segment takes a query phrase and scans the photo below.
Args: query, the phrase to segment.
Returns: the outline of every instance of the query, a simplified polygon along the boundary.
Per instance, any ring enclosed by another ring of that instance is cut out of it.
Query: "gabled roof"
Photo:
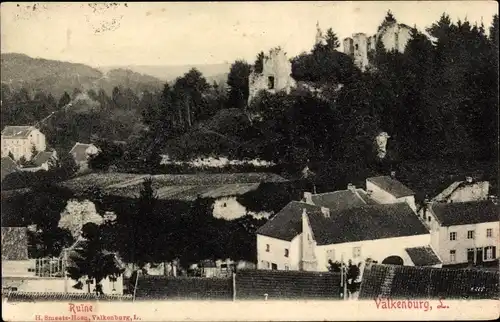
[[[74,154],[75,161],[79,162],[83,162],[87,160],[87,149],[90,147],[95,147],[95,145],[82,143],[77,142],[70,151],[69,153]]]
[[[26,139],[32,131],[36,129],[35,127],[31,126],[6,126],[2,132],[1,133],[2,137],[11,138]]]
[[[37,154],[33,160],[34,163],[38,166],[40,166],[46,162],[52,159],[53,159],[53,157],[54,153],[49,151],[42,151]]]
[[[410,236],[430,233],[406,203],[367,205],[334,211],[330,211],[330,217],[326,217],[321,211],[321,207],[300,202],[292,201],[263,226],[257,230],[257,234],[275,238],[282,240],[290,241],[302,232],[302,212],[305,207],[312,230],[318,245],[325,245],[367,240]]]
[[[420,247],[407,248],[405,249],[415,266],[431,266],[442,263],[442,262],[434,251],[431,246],[424,246]]]
[[[1,179],[3,180],[4,177],[13,172],[19,170],[19,168],[16,162],[9,157],[5,157],[1,158]]]
[[[459,202],[455,203],[432,203],[430,209],[433,212],[441,226],[448,226],[472,224],[487,222],[494,222],[499,221],[500,207],[490,200],[486,200],[482,201]]]
[[[330,212],[330,217],[328,218],[321,213],[308,214],[311,226],[318,245],[326,245],[359,241],[401,237],[428,234],[429,232],[407,203],[396,203],[394,204],[366,205],[359,207],[346,209],[335,212]]]
[[[1,238],[2,256],[2,260],[28,260],[28,244],[27,227],[1,227]]]
[[[340,190],[332,192],[325,193],[312,195],[312,200],[315,205],[324,207],[328,208],[332,211],[342,210],[343,209],[365,205],[365,202],[354,192],[350,190]]]
[[[302,233],[302,213],[304,208],[307,210],[308,214],[314,212],[321,212],[321,207],[297,201],[293,201],[289,203],[279,212],[265,224],[258,229],[256,233],[260,235],[276,238],[282,240],[290,241],[298,235]]]
[[[489,182],[487,181],[472,182],[470,183],[466,181],[456,181],[449,186],[431,200],[433,201],[440,202],[444,202],[448,200],[453,193],[458,190],[466,187],[480,184],[481,185],[489,185]]]
[[[410,189],[397,180],[394,179],[388,176],[380,176],[376,177],[367,178],[366,180],[376,185],[382,189],[386,191],[392,195],[397,198],[414,195],[415,193]]]

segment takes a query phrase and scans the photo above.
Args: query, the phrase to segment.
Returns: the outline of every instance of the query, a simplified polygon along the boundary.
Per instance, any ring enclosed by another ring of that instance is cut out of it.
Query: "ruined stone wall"
[[[292,87],[295,87],[295,82],[291,76],[292,70],[292,66],[285,52],[280,49],[275,49],[270,51],[269,55],[265,57],[263,64],[263,69],[262,73],[256,73],[252,72],[249,78],[249,95],[248,104],[256,96],[259,91],[264,90],[273,93],[281,91],[285,91],[289,93]]]

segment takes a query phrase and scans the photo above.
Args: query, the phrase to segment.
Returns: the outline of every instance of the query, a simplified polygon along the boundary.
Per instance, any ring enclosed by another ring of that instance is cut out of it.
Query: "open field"
[[[150,177],[153,182],[153,187],[160,199],[193,200],[200,196],[202,197],[215,198],[226,196],[234,196],[243,194],[258,188],[259,184],[263,182],[285,182],[287,180],[275,174],[269,173],[248,173],[214,174],[178,175],[150,175],[119,173],[94,173],[72,179],[61,183],[61,185],[77,192],[82,191],[92,186],[96,186],[103,190],[106,194],[133,198],[138,196],[142,187],[142,183],[145,178]]]

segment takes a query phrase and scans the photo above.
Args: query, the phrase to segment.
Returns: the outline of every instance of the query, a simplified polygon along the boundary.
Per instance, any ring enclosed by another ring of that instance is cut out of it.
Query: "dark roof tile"
[[[41,166],[44,163],[52,159],[53,157],[53,152],[47,151],[41,151],[43,152],[39,152],[35,157],[33,161],[37,166]]]
[[[332,211],[336,211],[366,205],[366,203],[362,197],[355,192],[350,190],[340,190],[338,191],[312,195],[312,200],[315,205],[329,208],[331,212]]]
[[[376,177],[371,177],[366,180],[376,185],[382,189],[388,192],[397,198],[414,195],[414,192],[410,189],[397,180],[394,179],[388,176],[380,176]]]
[[[288,241],[291,241],[293,238],[302,233],[302,214],[304,207],[308,213],[316,211],[321,211],[321,208],[317,206],[308,204],[301,202],[293,201],[288,204],[279,212],[265,224],[257,230],[257,234]]]
[[[424,247],[419,247],[407,248],[405,249],[415,266],[431,266],[442,263],[442,262],[434,251],[430,246],[422,246]]]
[[[464,269],[454,269],[423,267],[402,266],[392,265],[373,265],[370,267],[366,267],[364,271],[359,295],[359,299],[373,299],[382,297],[396,299],[436,299],[440,298],[453,299],[499,299],[498,289],[500,276],[498,271],[487,271]]]
[[[475,201],[455,203],[435,203],[431,204],[431,210],[435,215],[442,226],[451,226],[458,225],[475,224],[485,222],[492,222],[499,221],[499,213],[500,207],[496,205],[490,200],[486,200],[482,201]]]
[[[394,204],[366,205],[361,207],[346,209],[336,212],[330,212],[330,217],[326,218],[323,214],[319,213],[308,214],[310,223],[317,243],[319,245],[324,245],[369,240],[410,236],[430,233],[418,218],[411,208],[405,203],[396,203]]]

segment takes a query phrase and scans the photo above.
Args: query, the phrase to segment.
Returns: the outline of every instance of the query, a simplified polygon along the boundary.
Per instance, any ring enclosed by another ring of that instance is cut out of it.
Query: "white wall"
[[[406,45],[410,38],[410,30],[407,28],[401,27],[397,24],[390,25],[392,26],[387,26],[382,32],[377,35],[377,38],[382,40],[383,43],[386,50],[391,50],[395,49],[400,52],[404,52]],[[398,36],[398,40],[396,43],[396,33]]]
[[[257,219],[264,218],[268,218],[272,214],[264,211],[258,212],[247,211],[246,207],[245,207],[238,202],[236,197],[221,197],[214,201],[212,211],[212,215],[216,218],[228,220],[233,220],[242,217],[246,215],[250,215]]]
[[[413,211],[416,212],[416,206],[414,196],[406,196],[397,198],[388,192],[371,182],[367,180],[366,183],[366,191],[371,190],[372,192],[371,198],[382,204],[387,204],[400,203],[404,202],[408,204]]]
[[[28,278],[30,279],[23,280],[22,284],[18,287],[17,291],[26,292],[65,292],[66,288],[68,293],[88,293],[88,289],[86,284],[84,284],[83,289],[79,290],[71,287],[77,283],[77,282],[68,278],[67,283],[67,287],[65,288],[65,278]],[[114,284],[115,292],[113,292],[113,283],[106,279],[101,282],[104,294],[123,294],[123,278],[119,277],[117,281]],[[94,284],[90,284],[91,292],[94,290]]]
[[[389,193],[373,183],[367,180],[366,181],[366,189],[367,191],[371,190],[372,191],[371,198],[382,204],[390,204],[399,202],[396,197]]]
[[[442,259],[444,264],[467,263],[467,248],[474,248],[492,246],[496,246],[496,258],[500,258],[499,253],[500,244],[499,239],[499,233],[500,221],[495,222],[474,224],[438,228],[434,224],[434,229],[430,232],[433,236],[432,240],[435,248],[439,255]],[[475,239],[467,239],[467,231],[474,230],[475,232]],[[456,261],[451,263],[450,259],[450,250],[455,250]],[[457,232],[456,240],[452,241],[450,239],[450,232]],[[490,227],[493,231],[492,237],[487,237],[486,231]]]
[[[489,190],[489,184],[488,180],[483,182],[476,182],[472,184],[467,185],[466,187],[462,187],[455,190],[448,198],[448,202],[464,202],[473,201],[484,200],[488,198]]]
[[[316,246],[316,257],[318,261],[318,271],[326,271],[328,266],[327,251],[334,250],[335,254],[335,259],[332,261],[340,261],[343,253],[343,259],[346,263],[350,258],[354,264],[365,261],[368,257],[380,263],[388,256],[398,256],[402,258],[404,262],[404,265],[413,265],[413,263],[404,249],[411,247],[429,246],[431,239],[430,234],[421,235],[383,239],[362,241],[330,245]],[[361,256],[354,258],[353,255],[353,247],[361,247]]]
[[[34,263],[29,260],[2,260],[2,276],[7,277],[24,277],[35,276],[35,272],[30,272],[27,270],[34,267]]]
[[[288,266],[289,270],[299,270],[300,252],[300,235],[295,237],[291,242],[285,241],[270,237],[261,235],[257,235],[257,269],[268,269],[267,263],[272,263],[277,264],[279,270],[285,270],[285,265]],[[285,249],[289,249],[289,256],[285,258]],[[266,252],[266,245],[270,244],[270,251]]]

